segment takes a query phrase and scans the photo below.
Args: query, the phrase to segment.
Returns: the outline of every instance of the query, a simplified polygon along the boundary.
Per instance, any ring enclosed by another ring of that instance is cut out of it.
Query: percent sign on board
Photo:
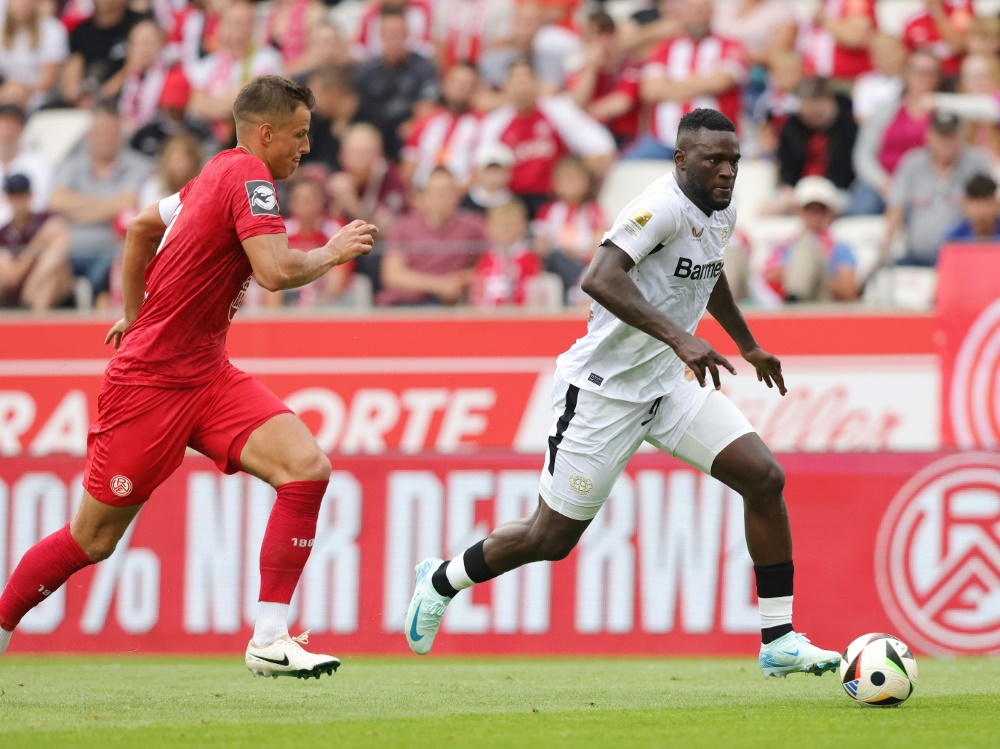
[[[148,632],[156,625],[159,615],[160,583],[160,563],[158,557],[149,549],[135,549],[129,548],[135,526],[134,522],[119,542],[113,555],[98,566],[90,587],[80,625],[81,631],[90,634],[97,634],[104,630],[108,615],[117,590],[117,620],[122,629],[129,634],[140,634]]]

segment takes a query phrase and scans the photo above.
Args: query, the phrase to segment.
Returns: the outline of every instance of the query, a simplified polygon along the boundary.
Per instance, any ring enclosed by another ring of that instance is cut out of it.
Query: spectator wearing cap
[[[128,48],[128,39],[131,28],[147,16],[129,9],[127,0],[94,0],[94,15],[76,26],[69,36],[70,56],[63,71],[61,86],[61,97],[68,105],[89,107],[99,98],[117,96],[120,91],[124,78],[123,70]]]
[[[10,174],[3,179],[3,191],[12,209],[11,220],[0,229],[0,307],[27,307],[34,311],[48,310],[65,302],[72,296],[73,278],[67,256],[69,245],[69,236],[62,221],[48,212],[35,212],[32,208],[32,193],[30,179],[22,174]]]
[[[97,105],[93,124],[83,147],[75,149],[57,171],[51,204],[52,210],[63,217],[69,225],[71,261],[75,275],[87,278],[97,296],[107,291],[109,272],[117,250],[117,242],[113,224],[121,215],[136,211],[139,189],[152,172],[152,162],[132,150],[123,148],[123,127],[116,103],[102,101]]]
[[[473,179],[461,204],[461,208],[483,214],[493,207],[508,203],[514,199],[514,194],[510,189],[511,174],[515,159],[513,151],[504,144],[495,144],[488,148],[479,150],[475,156]]]
[[[767,262],[764,273],[765,278],[775,292],[789,302],[849,301],[857,298],[859,291],[856,275],[856,260],[850,247],[834,240],[830,232],[830,226],[840,211],[842,204],[842,196],[834,184],[824,177],[808,175],[798,182],[794,190],[794,201],[802,227],[797,237],[787,244],[777,248]]]
[[[471,163],[480,127],[480,117],[473,109],[473,102],[479,83],[479,77],[475,67],[465,62],[452,66],[445,75],[442,87],[442,105],[416,122],[402,150],[401,173],[406,181],[419,189],[435,167],[444,166],[449,169],[463,188],[468,184],[471,174]]]
[[[0,79],[4,80],[0,88],[0,101],[14,102],[30,109],[36,108],[49,98],[58,80],[61,68],[69,56],[68,36],[65,27],[57,18],[44,14],[40,3],[35,0],[8,0],[0,40]]]
[[[403,144],[414,121],[430,113],[441,95],[436,68],[430,59],[410,50],[407,45],[407,28],[405,15],[398,9],[386,7],[382,10],[379,31],[381,39],[381,55],[360,65],[355,71],[354,83],[359,95],[358,119],[373,124],[382,134],[385,153],[390,160],[397,161]]]
[[[191,91],[190,85],[181,67],[175,66],[169,70],[164,80],[159,98],[157,111],[153,118],[132,135],[129,142],[130,148],[149,158],[155,158],[167,139],[176,135],[187,134],[195,135],[201,141],[206,154],[217,151],[218,147],[208,126],[187,116],[186,111],[190,99]]]
[[[973,177],[988,170],[988,154],[964,142],[962,125],[957,116],[947,112],[936,112],[927,130],[925,146],[910,151],[903,159],[894,176],[887,202],[886,217],[886,234],[882,249],[882,262],[891,263],[893,244],[897,234],[902,230],[904,242],[904,253],[898,264],[934,267],[941,244],[950,229],[963,219],[962,200],[965,187]]]
[[[777,154],[779,173],[779,210],[784,213],[794,202],[792,194],[794,187],[804,176],[821,176],[827,178],[839,189],[846,192],[852,185],[855,176],[851,158],[857,133],[857,126],[852,113],[850,98],[833,91],[826,79],[812,78],[801,81],[796,91],[799,102],[798,112],[789,118],[779,134]]]
[[[475,276],[474,270],[488,241],[483,216],[459,209],[461,193],[453,175],[445,168],[439,167],[433,171],[418,194],[414,210],[399,219],[390,231],[385,255],[381,267],[381,289],[376,300],[379,305],[454,305],[464,301]]]
[[[737,123],[739,119],[741,104],[741,86],[747,82],[748,69],[745,51],[739,43],[715,35],[712,31],[713,6],[710,0],[683,0],[681,15],[683,33],[665,42],[653,51],[641,69],[640,97],[650,110],[649,132],[639,138],[635,145],[625,156],[630,159],[672,159],[678,126],[682,115],[696,107],[715,108]]]
[[[997,182],[992,178],[984,174],[978,174],[966,182],[962,207],[964,218],[946,234],[944,243],[955,242],[991,242],[1000,239],[1000,202],[997,197]]]
[[[32,209],[39,214],[48,208],[52,189],[54,170],[48,159],[36,151],[25,146],[22,138],[26,121],[26,112],[16,104],[2,104],[0,108],[0,178],[9,174],[22,174],[28,177],[32,186]],[[11,215],[11,208],[5,197],[0,197],[0,225],[9,222]]]
[[[538,80],[530,63],[521,59],[508,69],[505,91],[511,103],[494,111],[484,119],[481,132],[479,150],[486,151],[502,143],[513,151],[515,160],[512,170],[510,189],[526,204],[531,217],[548,199],[551,191],[553,169],[560,158],[570,153],[581,157],[594,174],[602,175],[617,152],[613,137],[607,129],[565,97],[542,97]]]
[[[943,80],[939,60],[925,52],[915,52],[907,58],[903,73],[903,87],[901,95],[890,105],[884,106],[867,118],[858,133],[852,157],[858,181],[846,213],[850,215],[876,215],[883,212],[893,175],[907,152],[924,144],[925,135],[932,115],[931,95],[940,88]]]
[[[639,128],[639,89],[640,69],[638,64],[622,52],[617,42],[615,21],[608,13],[600,11],[590,15],[587,24],[587,34],[583,65],[568,76],[567,87],[575,103],[588,114],[606,126],[613,135],[619,148],[635,139]]]

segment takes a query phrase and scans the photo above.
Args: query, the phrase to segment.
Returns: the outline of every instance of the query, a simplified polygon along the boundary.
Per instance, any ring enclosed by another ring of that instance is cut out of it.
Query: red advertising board
[[[563,562],[532,565],[461,595],[450,607],[435,653],[754,654],[759,640],[751,563],[744,545],[741,499],[712,479],[661,455],[637,455],[575,552]],[[1000,458],[989,453],[944,456],[903,454],[793,455],[782,457],[795,542],[797,626],[824,647],[843,648],[852,638],[869,631],[894,631],[922,652],[991,652],[1000,650],[1000,551],[994,531],[1000,521]],[[191,457],[149,502],[112,558],[79,574],[24,620],[12,643],[12,652],[192,652],[241,654],[250,635],[258,586],[257,556],[274,491],[246,475],[221,476],[207,460]],[[316,543],[295,600],[295,630],[310,628],[317,646],[339,654],[405,654],[402,619],[412,588],[412,566],[423,557],[456,554],[499,523],[528,513],[536,503],[539,457],[497,452],[475,455],[333,456],[334,472],[319,522]],[[65,524],[79,495],[81,463],[78,459],[18,457],[0,461],[0,580],[34,541]]]
[[[529,454],[542,453],[551,422],[550,391],[555,358],[586,330],[581,317],[534,318],[492,315],[488,317],[407,317],[239,319],[230,332],[229,353],[236,364],[258,377],[306,421],[326,451],[339,454],[449,453],[478,448],[499,448]],[[931,315],[757,316],[750,321],[761,344],[781,357],[790,394],[783,399],[761,386],[714,321],[706,320],[700,331],[736,363],[740,376],[724,378],[724,389],[773,447],[781,451],[932,451],[940,448],[940,368],[933,336],[937,324]],[[0,322],[0,456],[83,454],[102,373],[112,352],[102,343],[110,321],[38,322],[13,318]]]

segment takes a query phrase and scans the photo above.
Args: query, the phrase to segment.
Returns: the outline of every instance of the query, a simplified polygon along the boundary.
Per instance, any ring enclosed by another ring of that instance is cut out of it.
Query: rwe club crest
[[[878,535],[875,559],[877,587],[882,603],[902,637],[928,653],[980,653],[1000,650],[1000,456],[988,453],[969,453],[944,458],[923,469],[900,489],[883,518]]]

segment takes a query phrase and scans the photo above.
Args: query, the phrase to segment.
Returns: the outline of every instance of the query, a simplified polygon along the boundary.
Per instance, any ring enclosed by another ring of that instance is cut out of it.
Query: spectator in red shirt
[[[347,221],[363,219],[380,227],[380,231],[388,231],[396,217],[405,211],[407,188],[396,167],[385,158],[380,132],[373,126],[366,123],[358,123],[348,128],[341,145],[340,158],[342,170],[330,176],[328,188],[337,212]]]
[[[910,52],[925,51],[938,58],[946,75],[950,77],[958,74],[963,52],[965,48],[965,34],[974,15],[972,0],[926,0],[925,9],[911,18],[906,24],[903,35],[903,41]]]
[[[649,132],[641,137],[624,157],[634,159],[671,159],[679,121],[684,114],[698,107],[715,108],[734,121],[738,121],[741,107],[741,87],[747,80],[747,63],[744,50],[738,43],[712,35],[711,25],[713,10],[710,0],[684,0],[682,20],[684,33],[655,49],[641,70],[640,98],[650,109]]]
[[[616,26],[613,18],[605,12],[601,11],[591,15],[588,20],[583,66],[568,77],[567,86],[576,104],[610,130],[620,148],[635,138],[638,132],[639,120],[639,66],[621,52],[616,40]]]
[[[482,126],[479,150],[485,152],[501,143],[509,147],[515,155],[510,187],[525,203],[531,216],[549,199],[553,168],[562,156],[572,152],[584,159],[595,174],[603,174],[616,152],[614,140],[609,131],[567,99],[556,97],[541,97],[537,78],[531,64],[520,59],[509,67],[505,87],[510,104],[495,111],[485,118]]]
[[[405,180],[413,186],[419,188],[433,169],[439,166],[447,167],[463,187],[467,186],[471,177],[471,163],[479,132],[480,116],[471,108],[480,81],[476,67],[468,63],[459,63],[449,69],[442,83],[442,106],[415,123],[401,153],[401,172]]]
[[[875,12],[875,0],[822,0],[818,6],[810,29],[800,38],[801,50],[806,58],[808,70],[812,75],[839,80],[850,81],[872,68],[868,51],[872,34],[877,30],[877,20]]]
[[[486,245],[485,223],[480,215],[459,209],[461,192],[452,174],[446,168],[437,168],[429,176],[416,201],[417,209],[400,218],[390,232],[386,252],[381,268],[381,290],[377,297],[377,303],[384,306],[401,305],[454,305],[465,299],[475,275],[474,269]]]
[[[562,159],[556,166],[553,177],[553,190],[556,199],[544,205],[532,223],[532,230],[539,253],[546,258],[546,270],[560,276],[568,293],[579,286],[582,274],[594,256],[606,226],[606,221],[598,204],[593,199],[593,179],[583,163],[577,158],[569,156]]]
[[[146,125],[157,116],[160,98],[168,75],[168,65],[163,61],[164,35],[162,29],[152,20],[143,20],[136,24],[129,33],[129,44],[123,71],[125,76],[118,99],[119,106],[126,132],[131,133]]]
[[[434,34],[437,50],[436,59],[440,70],[447,71],[451,66],[461,62],[467,62],[477,65],[488,50],[507,44],[513,35],[513,25],[514,9],[509,0],[434,0]]]
[[[480,259],[476,267],[471,293],[471,302],[474,306],[489,307],[524,304],[526,299],[526,286],[528,281],[542,272],[542,264],[527,239],[527,213],[522,202],[515,199],[490,208],[487,212],[487,224],[488,250]]]
[[[285,65],[287,75],[289,67],[297,65],[304,55],[309,44],[310,29],[323,23],[326,12],[324,4],[318,0],[274,0],[271,4],[267,21],[267,40],[281,52]]]

